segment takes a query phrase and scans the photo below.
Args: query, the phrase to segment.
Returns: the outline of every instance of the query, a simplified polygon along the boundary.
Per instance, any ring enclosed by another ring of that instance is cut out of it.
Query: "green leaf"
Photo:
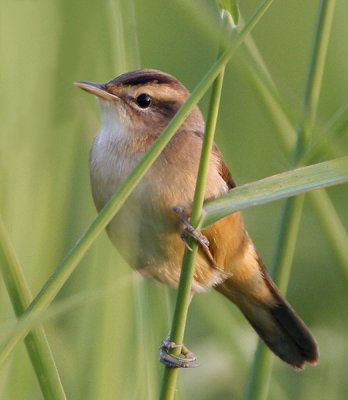
[[[56,365],[44,330],[42,326],[38,326],[29,333],[25,340],[25,344],[43,394],[45,398],[55,400],[62,400],[66,399],[64,391]],[[5,225],[0,217],[0,271],[17,317],[20,317],[32,300],[32,296],[22,268],[18,259],[14,248],[7,233]]]
[[[236,211],[277,200],[289,197],[316,189],[330,186],[348,181],[348,156],[340,158],[282,173],[251,183],[243,185],[232,190],[217,199],[208,200],[205,204],[203,210],[203,217],[201,223],[201,227],[205,227]]]

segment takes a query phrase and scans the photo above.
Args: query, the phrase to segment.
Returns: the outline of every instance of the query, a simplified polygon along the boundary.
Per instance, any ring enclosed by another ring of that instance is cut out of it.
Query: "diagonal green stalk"
[[[29,333],[25,339],[25,344],[36,374],[43,396],[47,399],[58,400],[62,400],[66,399],[63,387],[61,383],[58,371],[44,331],[42,327],[38,326]],[[0,263],[1,271],[5,284],[7,290],[17,317],[20,317],[23,312],[32,300],[31,292],[25,278],[24,274],[2,220],[0,217]]]
[[[319,134],[319,137],[315,144],[314,143],[304,155],[301,160],[301,164],[307,164],[311,162],[314,158],[317,155],[324,151],[327,151],[328,144],[332,142],[335,136],[340,135],[348,125],[348,103],[344,103],[332,116]]]
[[[277,93],[274,89],[273,82],[268,77],[269,73],[264,72],[263,62],[257,69],[251,62],[246,62],[242,64],[245,66],[244,71],[248,71],[249,75],[261,98],[261,105],[265,106],[265,109],[270,115],[281,140],[281,145],[288,151],[293,148],[294,142],[295,144],[296,133],[295,129],[286,114]],[[247,44],[247,48],[251,53],[254,62],[258,63],[259,57],[258,53],[254,54],[254,49]]]
[[[301,158],[308,148],[311,139],[320,93],[322,79],[326,57],[335,4],[335,0],[322,0],[315,37],[304,94],[303,109],[302,117],[298,126],[297,137],[297,142],[294,157],[294,164],[299,163]],[[304,197],[299,195],[297,198],[287,200],[284,209],[279,232],[279,239],[276,248],[273,264],[273,274],[278,285],[286,292],[294,252],[296,244],[296,240],[303,207]],[[268,353],[260,350],[259,349],[249,376],[249,380],[245,394],[245,399],[266,399],[268,384],[270,378],[272,366],[271,357],[265,355]],[[259,342],[258,346],[265,346]],[[264,384],[260,385],[262,379]]]
[[[121,185],[75,245],[69,252],[63,261],[53,273],[30,305],[23,314],[18,324],[22,324],[23,329],[15,328],[16,332],[1,349],[0,358],[0,365],[4,362],[15,346],[29,331],[25,327],[29,318],[34,319],[47,308],[69,277],[94,241],[104,229],[123,204],[132,191],[139,182],[182,123],[209,87],[215,76],[229,59],[226,52],[208,73],[192,93],[188,100],[172,120],[164,131],[144,157],[134,169],[125,182]]]
[[[253,62],[242,58],[244,70],[243,71],[247,70],[253,82],[254,86],[258,89],[257,93],[262,97],[262,104],[271,117],[277,131],[281,136],[281,144],[287,153],[292,149],[296,136],[296,130],[290,121],[286,113],[276,90],[273,82],[269,77],[269,72],[264,63],[257,49],[250,38],[244,42],[252,58]],[[342,134],[348,123],[348,105],[346,102],[336,111],[320,131],[314,143],[310,145],[299,161],[299,165],[308,165],[319,153],[330,154],[334,152],[333,143],[333,139],[337,136]]]
[[[236,211],[252,207],[269,202],[287,198],[313,190],[338,184],[348,182],[348,156],[343,157],[304,167],[274,175],[254,182],[245,184],[237,187],[218,198],[207,200],[204,204],[201,222],[202,229]]]
[[[59,265],[23,314],[15,329],[16,333],[11,336],[7,341],[1,345],[0,358],[0,366],[2,365],[19,341],[25,337],[28,332],[26,327],[30,320],[37,318],[40,314],[44,312],[73,272],[84,255],[99,235],[104,229],[126,200],[129,195],[145,174],[179,127],[208,89],[246,37],[252,30],[270,6],[273,0],[265,0],[246,24],[237,41],[227,48],[210,69],[193,91],[191,95],[172,120],[144,157],[134,169],[128,178],[118,189],[72,249],[68,253],[63,262]]]

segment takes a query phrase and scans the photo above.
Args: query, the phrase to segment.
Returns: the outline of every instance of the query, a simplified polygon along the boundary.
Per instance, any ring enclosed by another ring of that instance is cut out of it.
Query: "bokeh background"
[[[219,20],[215,2],[202,0],[192,2],[151,0],[83,2],[59,1],[1,0],[0,22],[0,210],[33,293],[37,293],[54,269],[96,215],[89,189],[88,155],[92,140],[99,127],[99,110],[93,98],[73,87],[74,80],[106,81],[127,70],[142,67],[159,68],[176,76],[192,90],[214,61],[217,50]],[[45,315],[44,325],[69,399],[156,399],[158,395],[163,369],[158,360],[159,342],[166,336],[171,320],[175,291],[141,279],[124,263],[103,233],[89,251]],[[315,333],[321,349],[321,364],[298,373],[276,358],[270,385],[269,399],[345,399],[348,392],[347,370],[348,301],[347,278],[310,200],[306,199],[288,291],[288,299]],[[189,317],[186,344],[200,356],[201,368],[180,372],[177,399],[221,400],[242,398],[257,342],[257,337],[237,309],[212,291],[194,298]],[[238,185],[289,169],[290,158],[281,145],[280,136],[251,76],[248,61],[240,50],[227,68],[216,141],[222,150]],[[253,32],[252,36],[279,91],[279,97],[294,127],[301,113],[303,93],[320,2],[294,0],[290,2],[275,2]],[[348,2],[337,0],[315,132],[319,132],[336,110],[347,102],[348,77]],[[20,344],[0,373],[0,399],[41,399],[42,395],[24,346]],[[266,263],[271,265],[283,202],[276,202],[244,212],[248,229]],[[10,331],[16,321],[5,287],[0,279],[0,336]],[[348,227],[347,187],[343,185],[327,191],[344,226]],[[348,150],[347,129],[343,128],[327,152],[318,155],[316,162],[346,154]],[[244,0],[241,5],[242,17],[247,20],[259,3],[255,0]],[[201,103],[203,111],[207,108],[207,95]]]

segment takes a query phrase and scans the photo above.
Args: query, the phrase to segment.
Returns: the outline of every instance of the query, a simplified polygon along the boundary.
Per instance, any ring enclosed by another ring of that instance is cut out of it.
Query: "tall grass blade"
[[[255,182],[239,186],[216,199],[209,200],[204,204],[203,213],[201,224],[205,227],[230,214],[236,211],[273,201],[290,197],[316,189],[342,183],[347,182],[348,178],[348,156],[289,171],[269,177],[263,179]]]
[[[46,399],[58,400],[62,400],[66,399],[64,391],[54,359],[44,331],[42,327],[38,326],[29,333],[25,340],[25,344],[33,366],[43,394]],[[32,297],[22,269],[7,233],[2,219],[0,217],[0,265],[1,271],[6,287],[17,317],[20,317],[23,312],[32,300]]]

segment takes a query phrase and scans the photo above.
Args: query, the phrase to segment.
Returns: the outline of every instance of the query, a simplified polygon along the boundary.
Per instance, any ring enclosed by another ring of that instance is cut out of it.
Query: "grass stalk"
[[[0,357],[0,366],[2,365],[19,341],[25,337],[28,332],[27,326],[30,319],[34,319],[44,312],[73,272],[84,255],[99,235],[104,229],[126,200],[129,195],[145,174],[179,127],[208,89],[221,71],[247,36],[252,30],[268,9],[274,0],[265,0],[259,7],[247,23],[239,36],[237,41],[227,48],[206,74],[193,91],[191,95],[172,120],[144,157],[134,169],[130,175],[118,189],[78,241],[68,253],[64,260],[56,269],[49,278],[45,284],[21,317],[15,328],[15,332],[6,342],[1,344]]]
[[[239,186],[219,197],[205,202],[201,222],[203,228],[234,212],[269,202],[287,198],[313,190],[341,183],[347,182],[348,178],[348,156],[343,157],[308,166],[295,169],[278,174],[250,183]]]
[[[201,219],[206,188],[206,179],[208,171],[211,152],[214,141],[214,137],[220,101],[224,74],[224,67],[213,84],[202,149],[191,215],[190,222],[194,228],[199,228]],[[182,265],[177,297],[170,336],[170,341],[177,343],[183,343],[188,310],[192,293],[192,283],[195,265],[195,261],[198,249],[198,243],[189,237],[189,244],[191,251],[185,249]],[[174,399],[176,384],[178,373],[178,368],[173,368],[165,367],[160,396],[160,400],[170,400]],[[245,27],[239,36],[235,36],[237,43],[241,43],[242,38],[245,38],[251,21],[260,18],[257,16],[266,11],[271,2],[264,2]],[[175,356],[180,354],[181,348],[177,348],[172,351]]]
[[[330,35],[335,5],[335,0],[322,0],[319,13],[318,20],[309,67],[304,95],[302,120],[299,125],[298,134],[298,141],[295,153],[295,162],[298,162],[310,145],[312,134],[312,130],[316,116],[320,94],[322,80]]]
[[[195,192],[190,221],[193,227],[198,227],[200,220],[206,189],[206,181],[209,165],[209,161],[213,144],[223,82],[224,68],[216,79],[213,85],[203,144]],[[194,273],[196,256],[198,249],[198,243],[190,237],[189,242],[192,251],[185,249],[183,260],[181,273],[171,331],[170,340],[176,343],[183,343],[185,329],[188,311],[192,293],[192,281]],[[173,368],[165,367],[160,400],[170,400],[174,398],[177,377],[179,369]],[[180,354],[181,348],[176,348],[172,353],[176,355]]]
[[[29,333],[25,339],[25,345],[33,366],[43,395],[45,399],[60,400],[66,399],[64,391],[57,368],[43,328],[38,326]],[[8,293],[17,317],[20,317],[32,300],[32,296],[20,264],[1,218],[0,219],[0,263],[1,271],[5,284]]]
[[[334,138],[342,134],[344,130],[348,124],[348,103],[346,103],[337,110],[325,125],[323,129],[319,134],[318,140],[310,147],[307,153],[303,156],[301,160],[301,164],[307,164],[311,162],[317,155],[323,152],[329,152],[327,148],[329,144],[333,142]]]
[[[305,88],[304,95],[302,117],[298,125],[297,136],[297,142],[294,154],[294,164],[296,165],[308,148],[312,135],[312,131],[316,115],[328,45],[332,23],[335,0],[322,0],[318,20]],[[303,207],[303,196],[296,198],[287,200],[284,208],[283,217],[279,230],[279,239],[276,248],[273,264],[273,272],[275,275],[275,281],[285,293],[291,269],[291,264],[296,244],[296,240]],[[260,377],[257,375],[261,374],[263,379],[268,382],[270,378],[272,367],[272,362],[265,363],[265,356],[266,352],[259,350],[255,358],[254,363],[247,388],[245,399],[250,400],[259,400],[267,398],[267,393],[260,384]],[[260,341],[257,347],[264,346]]]

